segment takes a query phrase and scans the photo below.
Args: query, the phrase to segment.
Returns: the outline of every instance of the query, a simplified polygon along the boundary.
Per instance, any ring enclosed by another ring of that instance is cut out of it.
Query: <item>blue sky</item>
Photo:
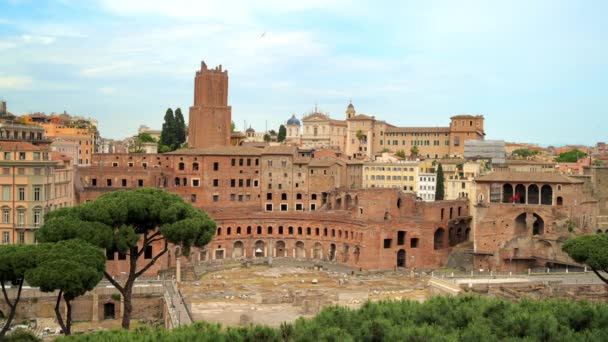
[[[593,143],[608,140],[606,129],[608,125],[608,1],[381,1],[311,0],[294,2],[281,0],[250,1],[150,0],[50,1],[0,0],[0,95],[14,113],[66,111],[99,119],[102,136],[116,138],[134,134],[141,123],[159,129],[166,107],[181,107],[186,114],[193,98],[193,76],[203,59],[211,66],[222,64],[230,73],[229,100],[238,129],[243,127],[245,120],[256,129],[274,128],[294,114],[300,117],[316,105],[335,118],[342,118],[350,98],[358,111],[402,126],[446,126],[452,114],[484,114],[488,138],[544,144]]]

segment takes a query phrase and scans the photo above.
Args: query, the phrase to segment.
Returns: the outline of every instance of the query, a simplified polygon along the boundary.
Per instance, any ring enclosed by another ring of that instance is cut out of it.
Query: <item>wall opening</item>
[[[406,267],[406,252],[404,249],[400,249],[397,253],[397,267]]]
[[[445,230],[442,228],[438,228],[434,234],[434,248],[435,250],[442,249],[444,245],[444,240]]]
[[[552,198],[553,200],[553,191],[551,186],[549,185],[543,185],[541,189],[541,204],[546,205],[552,205],[553,203]]]
[[[104,306],[104,319],[115,319],[115,304],[113,303],[105,303]]]

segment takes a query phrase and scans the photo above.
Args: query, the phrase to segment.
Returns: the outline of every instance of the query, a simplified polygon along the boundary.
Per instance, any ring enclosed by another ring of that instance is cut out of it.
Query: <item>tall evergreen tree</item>
[[[161,135],[161,141],[162,145],[168,146],[172,150],[176,148],[175,145],[177,144],[176,129],[176,123],[172,108],[168,108],[164,117],[164,122],[162,126]]]
[[[278,133],[277,140],[280,142],[284,141],[286,137],[287,132],[286,131],[286,127],[284,125],[280,125],[280,127]]]
[[[444,176],[443,169],[441,163],[438,164],[437,173],[437,182],[436,187],[435,200],[443,200],[444,198]]]
[[[176,138],[178,146],[175,148],[179,148],[182,144],[186,142],[186,126],[185,121],[180,108],[175,109]]]

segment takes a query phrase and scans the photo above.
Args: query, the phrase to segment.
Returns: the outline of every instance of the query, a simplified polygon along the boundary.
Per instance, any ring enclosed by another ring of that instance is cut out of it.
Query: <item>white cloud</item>
[[[256,12],[265,13],[282,13],[306,10],[335,9],[342,9],[347,8],[350,1],[340,0],[329,1],[323,0],[292,1],[278,0],[251,1],[247,0],[225,0],[221,1],[209,0],[175,0],[171,1],[161,0],[132,0],[128,1],[118,0],[100,0],[101,6],[112,12],[122,15],[133,15],[150,14],[185,19],[206,18],[222,22],[236,22],[243,23],[252,21],[252,13]]]
[[[117,89],[112,87],[100,87],[102,88],[98,88],[98,92],[99,92],[106,95],[110,95],[116,93]]]
[[[54,43],[56,39],[54,37],[41,35],[33,35],[25,34],[20,36],[23,42],[28,43],[47,45]]]
[[[28,88],[32,81],[32,78],[27,76],[0,76],[0,89],[22,90]]]

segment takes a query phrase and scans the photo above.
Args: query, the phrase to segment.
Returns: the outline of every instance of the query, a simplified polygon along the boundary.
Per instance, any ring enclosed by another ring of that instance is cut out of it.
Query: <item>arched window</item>
[[[226,232],[227,235],[231,235],[231,227],[227,227]]]
[[[249,226],[247,228],[247,234],[250,235],[252,234],[252,228],[253,227]]]
[[[192,165],[192,167],[194,171],[198,171],[199,169],[199,164],[196,162],[195,161]]]
[[[435,250],[442,249],[444,244],[444,240],[445,230],[442,228],[438,228],[434,234],[434,248]]]
[[[222,228],[220,227],[218,227],[217,230],[217,236],[220,236],[221,234],[221,232]]]
[[[297,229],[298,232],[298,235],[302,235],[302,227],[298,227],[298,231]]]
[[[268,226],[267,229],[267,234],[273,234],[273,228],[270,226]]]

